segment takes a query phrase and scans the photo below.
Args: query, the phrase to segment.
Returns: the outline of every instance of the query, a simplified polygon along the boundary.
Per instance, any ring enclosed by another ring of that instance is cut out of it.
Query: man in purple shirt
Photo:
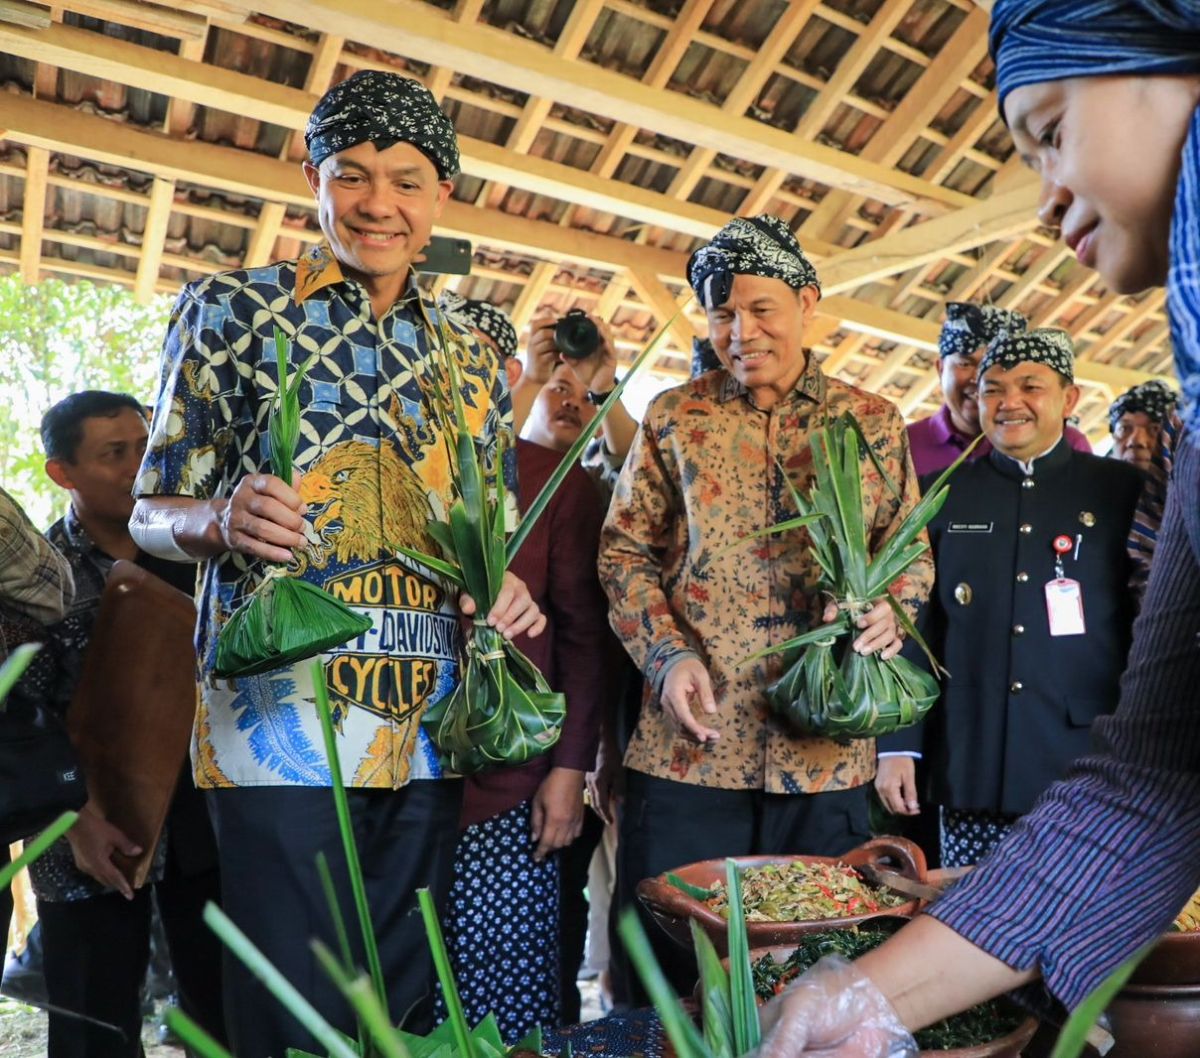
[[[981,432],[977,399],[977,372],[985,347],[1000,331],[1025,332],[1028,320],[1017,312],[965,302],[947,302],[946,319],[939,338],[939,370],[944,402],[940,410],[929,418],[910,424],[908,430],[912,459],[919,476],[942,470],[956,460],[962,452]],[[1085,435],[1068,424],[1064,435],[1072,448],[1091,454],[1092,449]],[[972,452],[971,461],[985,456],[992,446],[985,437]]]

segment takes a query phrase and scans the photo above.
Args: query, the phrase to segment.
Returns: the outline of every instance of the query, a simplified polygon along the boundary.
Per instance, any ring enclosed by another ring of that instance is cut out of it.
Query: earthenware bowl
[[[727,954],[726,921],[702,901],[673,885],[664,874],[639,882],[636,893],[656,921],[675,941],[690,950],[692,945],[688,920],[694,919],[703,927],[721,956]],[[800,855],[734,857],[740,869],[796,862],[833,864],[840,863],[853,867],[873,863],[917,881],[926,881],[925,857],[918,846],[904,838],[885,836],[876,838],[838,857]],[[750,946],[756,948],[791,944],[794,948],[797,938],[809,932],[857,925],[880,916],[910,918],[917,910],[918,900],[910,900],[899,906],[860,915],[791,922],[748,922],[747,929]],[[691,885],[707,889],[726,879],[725,859],[714,859],[682,866],[670,872]]]

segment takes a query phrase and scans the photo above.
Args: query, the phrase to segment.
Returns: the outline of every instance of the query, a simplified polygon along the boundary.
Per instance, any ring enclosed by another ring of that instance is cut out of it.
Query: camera
[[[601,336],[596,325],[582,309],[572,309],[557,321],[554,331],[554,340],[557,348],[567,359],[582,360],[591,355],[601,346]]]

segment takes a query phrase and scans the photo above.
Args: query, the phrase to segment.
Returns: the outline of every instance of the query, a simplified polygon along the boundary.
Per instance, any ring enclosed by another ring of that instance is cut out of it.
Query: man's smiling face
[[[439,181],[435,166],[428,157],[411,144],[399,142],[381,151],[373,143],[361,143],[328,157],[317,168],[305,162],[304,172],[317,200],[320,226],[339,262],[350,273],[372,280],[406,274],[414,259],[429,242],[433,224],[452,190],[450,181]]]

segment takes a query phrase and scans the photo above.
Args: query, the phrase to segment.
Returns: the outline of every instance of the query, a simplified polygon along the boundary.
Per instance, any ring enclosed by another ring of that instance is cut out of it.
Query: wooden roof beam
[[[947,45],[942,48],[887,120],[876,130],[860,153],[861,158],[893,167],[913,141],[934,117],[986,54],[988,16],[981,10],[968,15]],[[844,222],[844,214],[853,208],[852,195],[834,191],[806,221],[800,231],[806,236],[836,239]]]
[[[424,62],[432,55],[460,72],[540,97],[571,102],[580,109],[648,129],[759,164],[782,168],[816,181],[860,193],[890,204],[931,201],[941,206],[963,206],[969,201],[967,196],[816,143],[809,143],[750,118],[730,118],[713,105],[665,90],[650,90],[638,80],[591,63],[558,57],[543,46],[492,26],[457,24],[450,15],[418,0],[393,0],[385,6],[371,0],[256,0],[256,10],[327,32],[336,32]]]
[[[879,278],[892,275],[923,263],[1019,234],[1036,226],[1037,188],[1023,186],[1015,191],[979,202],[970,207],[901,230],[878,240],[864,244],[823,263],[821,271],[822,287],[829,294],[840,293]]]
[[[155,290],[165,250],[165,242],[174,198],[175,184],[172,179],[156,178],[152,186],[143,229],[141,253],[138,261],[134,291],[135,299],[144,304],[148,303]]]
[[[784,58],[820,0],[796,0],[788,4],[721,106],[722,112],[733,117],[742,117],[775,71],[778,64]],[[684,164],[677,172],[668,189],[669,195],[686,201],[719,152],[715,148],[698,146],[693,150]],[[889,0],[893,3],[901,3],[907,0]]]
[[[33,147],[28,152],[25,177],[19,262],[20,273],[25,283],[36,284],[39,279],[39,267],[47,198],[49,170],[49,152],[44,149]]]
[[[303,129],[318,98],[316,91],[290,88],[240,73],[67,26],[57,26],[42,34],[0,26],[0,48],[24,57],[49,56],[65,68],[172,95],[174,105],[185,101],[236,113],[253,113],[262,120],[297,130]],[[533,157],[468,137],[459,137],[464,171],[479,177],[667,229],[707,238],[729,218],[723,213],[628,184],[618,184],[574,167]],[[338,63],[342,38],[326,37],[317,51],[309,75],[309,87],[316,89]],[[820,257],[836,249],[820,243],[810,248]]]

